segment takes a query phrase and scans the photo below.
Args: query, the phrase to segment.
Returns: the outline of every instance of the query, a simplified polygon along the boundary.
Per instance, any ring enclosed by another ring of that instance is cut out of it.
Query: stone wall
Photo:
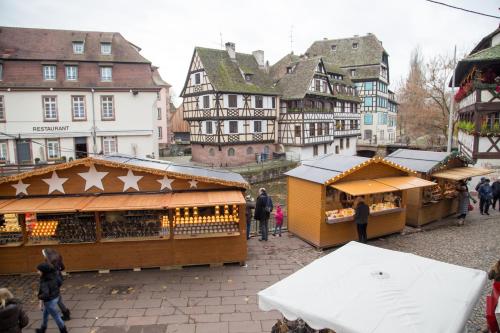
[[[224,167],[227,166],[237,166],[256,162],[256,154],[263,153],[266,146],[269,148],[269,158],[272,158],[272,154],[276,151],[274,144],[253,144],[245,145],[223,146],[220,147],[208,145],[193,144],[191,145],[192,151],[192,162],[203,163],[212,166]],[[230,156],[229,152],[232,148],[234,151],[234,155]]]

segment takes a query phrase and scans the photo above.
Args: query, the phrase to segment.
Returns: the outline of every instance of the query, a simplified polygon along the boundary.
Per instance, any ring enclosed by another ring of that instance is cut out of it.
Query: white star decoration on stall
[[[130,188],[133,188],[139,191],[138,181],[142,178],[144,177],[142,176],[135,176],[131,170],[128,170],[127,175],[125,176],[119,176],[118,178],[124,183],[123,192],[124,192]]]
[[[59,192],[64,194],[65,192],[63,186],[63,184],[69,179],[67,178],[59,178],[56,172],[54,170],[51,177],[52,178],[42,179],[42,180],[49,185],[48,195],[55,191],[59,191]]]
[[[10,186],[13,186],[16,190],[16,196],[23,193],[27,195],[28,195],[27,190],[27,188],[31,185],[29,184],[25,184],[21,181],[23,180],[19,180],[17,184],[13,184]]]
[[[164,176],[163,179],[156,180],[161,184],[161,189],[159,190],[164,190],[165,188],[169,188],[167,189],[172,190],[172,182],[176,179],[170,179],[166,176]]]
[[[198,181],[193,179],[193,180],[187,182],[190,184],[190,188],[197,188],[197,185]]]
[[[85,179],[86,183],[85,184],[85,191],[86,191],[94,186],[99,189],[104,190],[103,184],[102,183],[102,179],[109,173],[107,172],[98,172],[93,164],[89,167],[89,171],[84,173],[78,173],[81,177]]]

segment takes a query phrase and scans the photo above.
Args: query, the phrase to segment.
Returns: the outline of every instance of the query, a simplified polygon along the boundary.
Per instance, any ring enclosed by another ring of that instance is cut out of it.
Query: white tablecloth
[[[399,333],[403,332],[418,333],[434,333],[463,332],[466,324],[486,282],[486,272],[449,264],[410,254],[383,249],[354,242],[350,243],[319,259],[266,289],[259,292],[259,308],[265,311],[278,310],[289,320],[303,319],[314,329],[330,328],[339,333]]]

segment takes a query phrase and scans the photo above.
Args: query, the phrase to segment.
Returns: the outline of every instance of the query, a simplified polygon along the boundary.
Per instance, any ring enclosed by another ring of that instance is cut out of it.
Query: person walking
[[[486,177],[482,177],[481,176],[480,181],[476,186],[475,188],[476,192],[479,192],[479,189],[481,185],[483,185],[486,179]]]
[[[250,238],[250,234],[252,218],[252,210],[255,209],[255,203],[249,194],[246,197],[246,209],[245,213],[246,221],[246,239],[249,240]]]
[[[259,195],[256,201],[256,206],[254,214],[255,219],[259,221],[259,225],[261,236],[260,241],[268,241],[269,218],[271,213],[273,209],[272,199],[268,196],[265,188],[259,188]]]
[[[368,206],[365,202],[363,197],[359,197],[356,199],[355,212],[354,218],[357,228],[359,242],[363,243],[367,243],[367,231],[368,217],[370,212]]]
[[[278,203],[276,207],[275,218],[275,228],[273,232],[273,236],[276,236],[277,230],[280,238],[282,233],[283,216],[283,212],[279,203]]]
[[[500,178],[497,178],[495,182],[491,185],[493,194],[492,208],[495,209],[497,201],[498,203],[499,201],[498,209],[500,212]]]
[[[56,270],[51,264],[44,262],[37,266],[37,268],[40,278],[38,297],[40,301],[40,307],[43,311],[42,318],[42,323],[40,328],[36,329],[36,333],[45,333],[47,328],[48,320],[49,315],[53,317],[59,329],[60,333],[67,333],[66,327],[56,307],[58,303],[60,292],[60,282],[57,276]]]
[[[27,326],[30,320],[23,309],[21,301],[13,297],[12,293],[6,288],[0,288],[0,333],[21,333],[23,328]]]
[[[65,269],[65,265],[64,265],[62,256],[55,250],[51,248],[44,248],[42,252],[46,262],[52,265],[56,270],[57,276],[59,280],[61,287],[63,283],[63,277],[62,273]],[[61,294],[59,296],[58,307],[60,308],[62,315],[63,321],[70,321],[70,310],[64,305]]]
[[[493,195],[492,188],[490,185],[490,180],[486,179],[483,184],[479,187],[478,191],[480,199],[480,212],[481,214],[490,215],[489,213],[489,209]]]
[[[458,185],[457,187],[459,203],[458,210],[459,215],[457,217],[458,221],[458,225],[462,225],[465,223],[465,219],[469,211],[470,202],[471,200],[475,202],[476,202],[470,195],[467,184],[465,181],[461,180]]]

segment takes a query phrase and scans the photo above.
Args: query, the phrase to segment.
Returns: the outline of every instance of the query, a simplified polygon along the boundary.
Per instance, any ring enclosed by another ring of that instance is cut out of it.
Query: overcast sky
[[[290,35],[292,30],[293,50],[297,55],[303,53],[313,41],[324,38],[340,38],[372,32],[381,40],[390,57],[391,88],[395,89],[401,78],[406,76],[411,51],[418,45],[426,57],[447,53],[452,55],[454,44],[458,47],[460,55],[470,50],[479,40],[498,26],[500,20],[467,13],[420,0],[359,0],[355,1],[326,0],[322,1],[312,0],[260,0],[256,1],[188,0],[169,1],[137,0],[87,0],[83,1],[53,0],[0,0],[0,25],[25,27],[120,32],[126,39],[142,48],[141,54],[160,67],[161,76],[173,86],[173,94],[178,95],[183,87],[194,46],[221,48],[221,34],[223,42],[231,41],[236,43],[237,52],[250,52],[259,49],[264,50],[266,59],[272,64],[291,50]],[[500,0],[441,0],[452,5],[499,16]],[[176,98],[177,105],[182,99]]]

